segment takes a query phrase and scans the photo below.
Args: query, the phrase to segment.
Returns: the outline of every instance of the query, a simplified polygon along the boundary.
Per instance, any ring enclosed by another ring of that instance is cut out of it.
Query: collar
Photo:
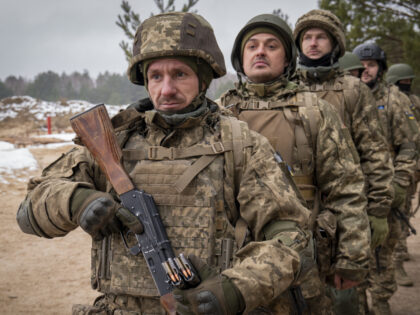
[[[269,82],[265,83],[255,83],[248,81],[244,83],[240,82],[236,84],[236,88],[240,96],[244,98],[254,97],[263,98],[269,98],[278,97],[279,95],[286,94],[295,89],[297,86],[296,84],[288,80],[286,77],[282,76],[282,77],[274,81]]]

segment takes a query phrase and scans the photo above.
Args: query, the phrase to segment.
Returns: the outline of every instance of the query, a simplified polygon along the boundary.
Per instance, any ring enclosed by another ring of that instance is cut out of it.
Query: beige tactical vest
[[[309,92],[300,92],[290,97],[285,98],[274,101],[265,101],[253,99],[249,100],[245,100],[236,94],[229,97],[229,103],[225,106],[230,108],[239,119],[248,123],[249,128],[256,131],[264,136],[268,139],[275,150],[286,163],[293,176],[293,178],[303,197],[311,205],[315,199],[316,189],[314,174],[315,163],[314,160],[314,153],[316,146],[316,142],[320,116],[316,95]]]
[[[322,83],[318,83],[304,82],[308,85],[308,89],[312,92],[315,92],[320,99],[324,99],[331,104],[337,109],[341,119],[348,128],[351,124],[350,113],[354,111],[354,105],[358,102],[360,87],[360,80],[350,75],[343,75],[335,77],[335,80],[329,80]]]
[[[124,166],[136,186],[152,195],[157,205],[168,236],[175,253],[194,254],[213,266],[217,266],[222,270],[227,268],[232,264],[233,255],[237,250],[238,229],[233,227],[232,223],[238,225],[237,210],[229,208],[234,206],[235,186],[234,181],[239,181],[238,172],[242,165],[243,148],[252,144],[247,129],[243,128],[245,124],[235,119],[221,116],[221,138],[217,140],[215,135],[207,133],[197,145],[182,149],[172,147],[150,146],[139,133],[129,136],[127,142],[122,144]],[[154,297],[158,295],[148,268],[141,254],[137,256],[130,255],[124,246],[120,235],[115,234],[101,242],[95,242],[92,251],[92,286],[102,292],[140,296]],[[226,188],[226,175],[232,182]]]

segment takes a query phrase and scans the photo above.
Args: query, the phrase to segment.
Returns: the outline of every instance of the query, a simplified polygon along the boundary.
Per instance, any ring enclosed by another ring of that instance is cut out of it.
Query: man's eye
[[[248,46],[247,44],[247,49],[254,49],[256,46],[253,44],[249,44]]]
[[[177,78],[178,76],[180,78],[185,77],[186,74],[183,72],[177,72],[176,76],[177,74]]]
[[[152,77],[149,79],[154,80],[159,80],[160,79],[160,75],[158,74],[154,74],[150,76]]]

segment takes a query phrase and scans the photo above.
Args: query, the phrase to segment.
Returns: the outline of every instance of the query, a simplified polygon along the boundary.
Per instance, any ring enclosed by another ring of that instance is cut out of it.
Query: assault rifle
[[[393,208],[392,210],[396,218],[401,221],[405,223],[409,229],[412,234],[416,235],[416,229],[410,224],[409,219],[402,211],[397,208]]]
[[[170,243],[153,197],[142,190],[137,190],[121,164],[122,153],[117,141],[109,116],[104,105],[100,104],[80,114],[76,115],[70,119],[71,125],[77,135],[93,156],[119,196],[122,205],[138,218],[144,228],[144,232],[140,234],[134,234],[137,244],[129,249],[125,236],[120,232],[125,245],[129,250],[130,254],[135,255],[142,253],[147,264],[160,296],[161,304],[169,314],[175,314],[175,300],[171,292],[176,286],[181,289],[198,285],[200,280],[190,261],[182,254],[176,257]]]

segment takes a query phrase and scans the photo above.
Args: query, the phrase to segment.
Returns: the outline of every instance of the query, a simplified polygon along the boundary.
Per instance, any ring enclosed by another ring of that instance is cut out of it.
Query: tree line
[[[75,100],[83,100],[93,103],[102,103],[114,105],[124,105],[149,96],[143,86],[135,85],[129,81],[126,75],[106,72],[98,75],[97,79],[92,79],[87,71],[82,72],[74,72],[69,75],[64,73],[60,75],[52,71],[39,73],[33,80],[29,80],[22,77],[11,76],[7,77],[4,81],[0,80],[0,99],[12,96],[26,95],[46,101]],[[232,88],[237,76],[229,74],[224,77],[213,81],[207,93],[208,97],[215,99],[228,89]]]
[[[69,75],[63,73],[60,75],[52,71],[48,71],[37,74],[33,80],[29,80],[22,77],[10,76],[3,81],[0,80],[0,98],[3,98],[15,95],[26,95],[47,101],[72,100],[84,100],[93,103],[120,104],[129,104],[141,98],[147,97],[147,93],[144,87],[133,85],[124,74],[120,74],[107,72],[99,74],[96,79],[91,78],[88,72],[74,72]]]

